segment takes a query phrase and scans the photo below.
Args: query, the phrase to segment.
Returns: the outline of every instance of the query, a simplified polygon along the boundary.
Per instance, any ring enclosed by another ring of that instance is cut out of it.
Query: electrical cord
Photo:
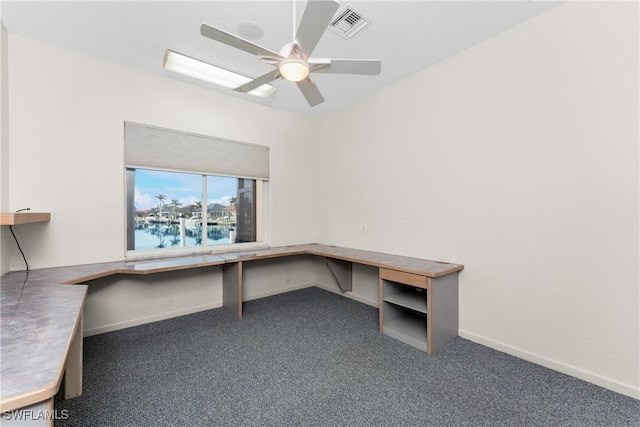
[[[11,232],[19,250],[22,255],[26,268],[27,273],[29,270],[29,266],[25,255],[14,232],[12,226],[13,225],[9,225],[9,228]],[[20,209],[15,212],[18,213],[16,212],[27,211],[31,209],[29,208],[23,208],[25,209]]]

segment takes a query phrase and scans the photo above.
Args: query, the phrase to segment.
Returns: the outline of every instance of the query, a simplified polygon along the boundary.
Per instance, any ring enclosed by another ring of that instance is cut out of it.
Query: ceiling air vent
[[[359,31],[369,24],[370,22],[352,7],[347,5],[338,12],[335,19],[330,23],[329,28],[336,33],[344,38],[349,39]]]

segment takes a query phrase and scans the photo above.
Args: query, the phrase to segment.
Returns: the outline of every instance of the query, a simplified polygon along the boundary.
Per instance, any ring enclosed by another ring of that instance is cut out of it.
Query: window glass
[[[143,169],[128,168],[126,172],[127,188],[127,249],[131,251],[176,248],[193,248],[256,241],[256,215],[255,196],[256,180],[249,179]]]
[[[255,191],[256,185],[255,180],[243,179],[238,179],[237,196],[237,233],[236,242],[252,242],[256,240],[256,220],[255,197]]]
[[[236,202],[237,196],[236,183],[238,179],[234,178],[215,176],[207,176],[207,227],[206,231],[207,239],[207,245],[215,245],[235,243],[236,227]]]
[[[134,209],[135,215],[134,250],[151,249],[173,247],[188,247],[199,246],[202,241],[200,214],[201,210],[202,179],[200,175],[193,174],[135,169]]]

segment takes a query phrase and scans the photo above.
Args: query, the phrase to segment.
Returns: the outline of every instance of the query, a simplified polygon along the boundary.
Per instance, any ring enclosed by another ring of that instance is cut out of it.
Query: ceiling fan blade
[[[300,22],[295,38],[303,53],[308,59],[327,28],[340,4],[333,0],[308,0],[307,4]]]
[[[226,32],[203,23],[200,28],[201,35],[224,44],[258,56],[268,56],[272,57],[283,58],[280,54],[255,44]]]
[[[232,90],[240,92],[246,93],[254,89],[263,85],[271,82],[275,80],[279,77],[279,72],[278,68],[268,72]]]
[[[315,84],[315,83],[308,78],[303,80],[296,83],[298,87],[304,96],[310,106],[314,106],[324,102],[324,98]]]
[[[313,72],[335,74],[348,74],[371,75],[379,75],[381,70],[381,60],[359,59],[331,59],[328,65],[325,60],[310,60],[309,63],[312,67]],[[313,67],[317,63],[319,67]]]

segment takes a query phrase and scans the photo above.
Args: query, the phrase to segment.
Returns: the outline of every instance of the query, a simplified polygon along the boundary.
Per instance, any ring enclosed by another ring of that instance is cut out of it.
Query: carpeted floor
[[[245,303],[245,317],[238,321],[225,309],[217,309],[87,338],[84,342],[84,384],[82,397],[66,401],[56,397],[55,408],[68,414],[68,420],[56,420],[56,426],[488,426],[640,426],[640,401],[633,399],[459,338],[455,339],[433,357],[378,332],[377,309],[317,288],[309,288]]]

